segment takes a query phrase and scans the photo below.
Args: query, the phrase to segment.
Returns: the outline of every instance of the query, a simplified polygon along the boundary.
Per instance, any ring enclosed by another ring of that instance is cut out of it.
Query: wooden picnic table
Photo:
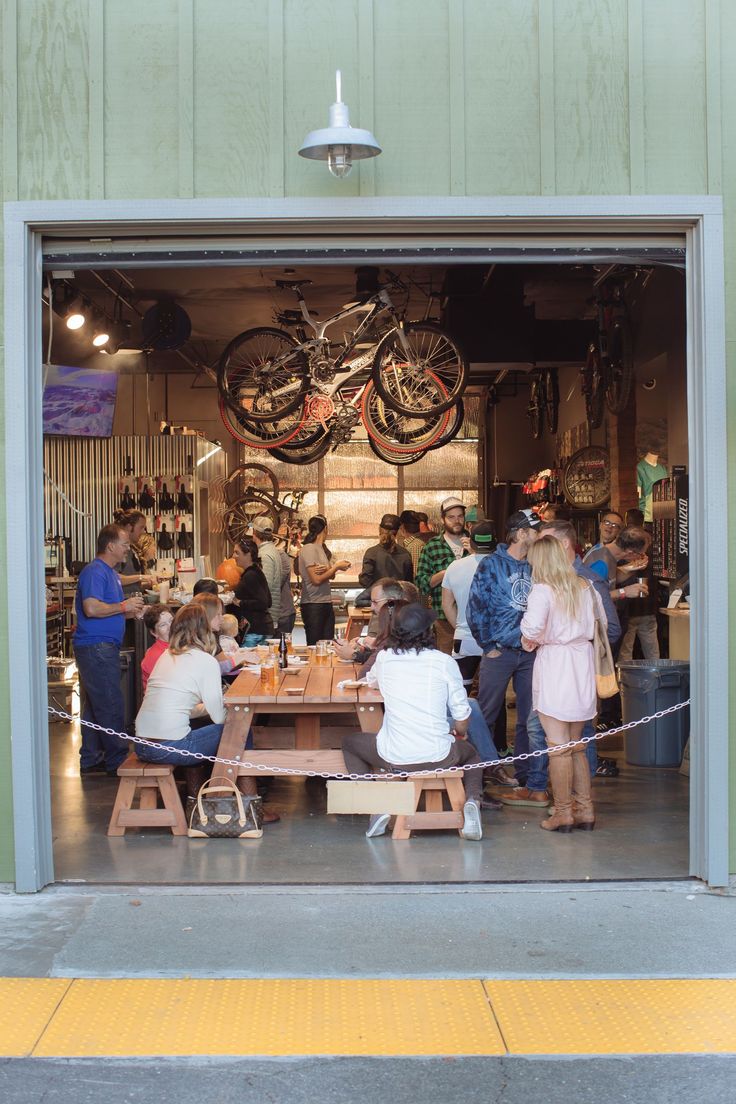
[[[269,694],[261,685],[259,674],[243,671],[224,694],[227,716],[217,755],[225,759],[257,761],[264,769],[247,768],[215,764],[212,781],[233,780],[238,776],[273,774],[273,766],[343,773],[345,768],[341,749],[320,749],[321,716],[355,711],[357,727],[366,732],[378,732],[383,719],[382,698],[379,692],[366,687],[340,689],[338,685],[342,680],[358,678],[356,666],[330,657],[330,665],[319,666],[313,663],[280,672],[277,689]],[[262,749],[245,751],[245,742],[255,714],[261,713],[294,715],[294,749]],[[286,693],[297,689],[301,693]]]

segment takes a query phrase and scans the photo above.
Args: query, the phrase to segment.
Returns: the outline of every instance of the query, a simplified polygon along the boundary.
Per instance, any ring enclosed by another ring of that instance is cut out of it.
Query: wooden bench
[[[174,777],[175,766],[167,764],[155,764],[142,761],[132,752],[117,770],[120,781],[114,806],[107,832],[108,836],[123,836],[128,827],[170,827],[173,835],[187,835],[187,826],[183,808]],[[162,798],[163,808],[158,808],[158,796]],[[137,796],[139,803],[138,808],[132,808]]]
[[[431,777],[414,778],[415,798],[414,813],[396,816],[392,836],[395,841],[409,839],[412,831],[436,829],[461,829],[463,825],[463,808],[465,801],[465,791],[462,773],[445,771]],[[446,792],[451,807],[449,811],[443,809],[443,796]],[[424,795],[424,811],[417,811]]]

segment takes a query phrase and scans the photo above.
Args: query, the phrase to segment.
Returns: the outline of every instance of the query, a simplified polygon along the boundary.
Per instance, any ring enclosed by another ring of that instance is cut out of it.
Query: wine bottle
[[[285,637],[285,633],[282,632],[280,636],[279,653],[279,665],[281,669],[286,669],[288,666],[288,650]]]

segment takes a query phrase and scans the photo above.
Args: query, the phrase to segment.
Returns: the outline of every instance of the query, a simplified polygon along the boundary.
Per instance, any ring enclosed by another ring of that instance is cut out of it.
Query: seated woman
[[[241,577],[234,590],[233,611],[242,623],[249,622],[248,631],[241,642],[247,646],[253,646],[274,635],[274,628],[269,612],[272,602],[270,590],[260,564],[257,544],[250,538],[244,538],[238,542],[233,551],[233,558],[238,566],[243,569]]]
[[[234,653],[226,653],[222,647],[221,634],[224,615],[224,605],[219,597],[204,590],[192,599],[192,605],[197,605],[204,609],[208,619],[209,627],[217,647],[216,656],[222,676],[228,676],[250,656],[247,650],[236,647]],[[255,659],[255,652],[251,658]]]
[[[141,663],[142,682],[143,692],[145,693],[150,676],[160,656],[169,648],[169,634],[174,615],[173,611],[166,605],[157,603],[146,608],[143,615],[144,624],[154,638],[154,643],[147,650]]]
[[[458,667],[454,660],[436,649],[432,625],[437,615],[417,604],[409,604],[395,612],[391,631],[385,647],[378,652],[373,666],[366,676],[368,685],[380,690],[384,700],[385,716],[378,735],[360,732],[343,738],[343,752],[348,773],[354,774],[441,769],[481,762],[476,749],[465,739],[471,711]],[[462,835],[468,840],[480,840],[482,836],[480,809],[483,772],[477,769],[465,772],[466,797]],[[390,814],[372,816],[366,834],[371,837],[384,834]],[[453,728],[448,725],[448,712],[452,718]]]
[[[170,764],[187,767],[187,803],[196,800],[197,791],[211,771],[210,765],[195,765],[197,761],[181,752],[187,751],[215,755],[224,727],[225,713],[219,664],[215,658],[216,643],[211,633],[205,611],[200,605],[193,603],[178,610],[171,625],[168,648],[158,659],[149,678],[145,695],[136,718],[136,736],[168,745],[165,749],[157,749],[144,745],[136,745],[138,757],[145,762]],[[212,722],[205,727],[192,730],[190,719],[205,713],[209,715]]]

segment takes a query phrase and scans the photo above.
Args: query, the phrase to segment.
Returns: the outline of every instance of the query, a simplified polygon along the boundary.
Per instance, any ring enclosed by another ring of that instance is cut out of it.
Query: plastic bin
[[[619,663],[623,722],[627,723],[655,713],[688,699],[690,691],[690,665],[686,661],[665,659],[654,661],[632,661]],[[625,732],[625,759],[628,764],[649,767],[679,767],[689,734],[689,707]]]

